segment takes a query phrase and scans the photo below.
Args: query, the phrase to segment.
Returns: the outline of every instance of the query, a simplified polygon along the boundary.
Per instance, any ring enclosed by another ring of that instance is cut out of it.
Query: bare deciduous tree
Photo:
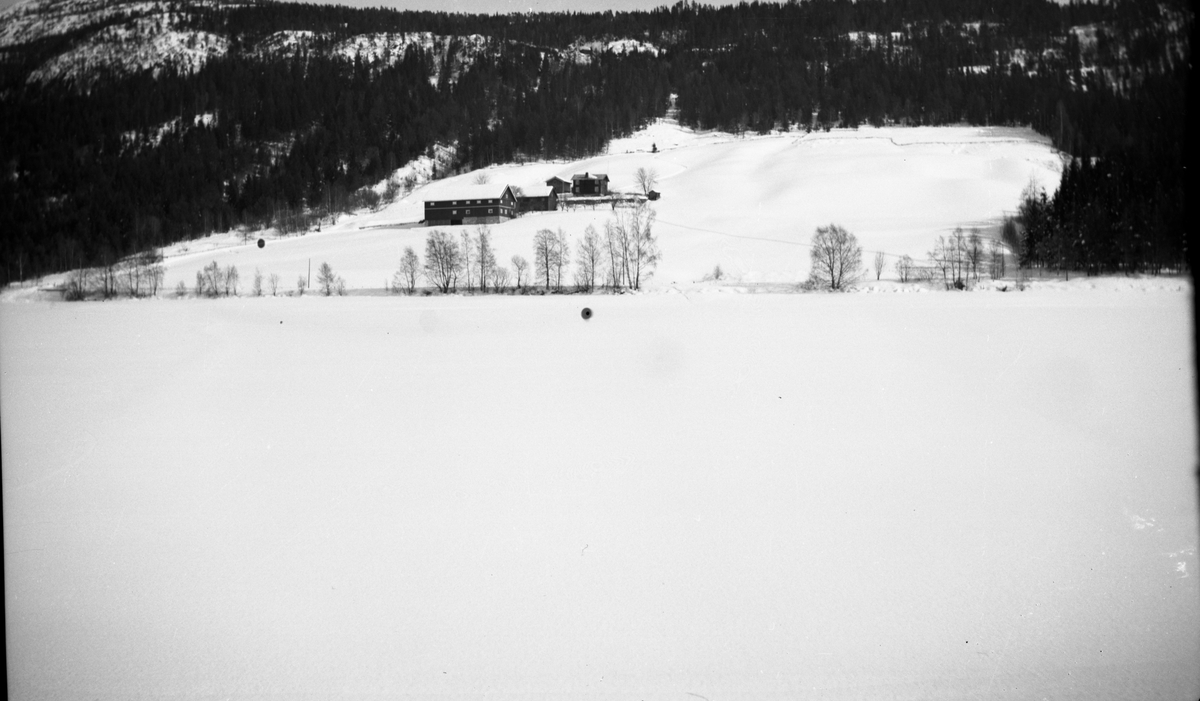
[[[578,286],[586,291],[590,292],[594,289],[599,270],[603,264],[602,242],[593,225],[589,224],[585,230],[584,236],[578,247],[577,254],[575,279]]]
[[[272,296],[276,296],[281,281],[280,276],[276,273],[271,273],[268,278],[268,286],[271,292]]]
[[[412,294],[415,290],[416,283],[421,271],[419,259],[412,247],[406,247],[400,263],[399,268],[393,277],[393,287],[398,290],[403,289]]]
[[[227,289],[226,274],[214,260],[197,273],[196,283],[198,296],[217,297]]]
[[[980,233],[979,228],[972,228],[966,241],[965,252],[965,256],[969,269],[971,277],[978,282],[979,279],[979,269],[983,260],[984,250]]]
[[[94,271],[86,268],[78,268],[70,272],[67,278],[66,289],[64,295],[65,299],[72,301],[85,299],[92,289],[93,283]]]
[[[544,282],[544,286],[549,290],[556,263],[556,233],[548,229],[540,229],[535,233],[534,244],[534,273],[536,277]]]
[[[252,285],[252,296],[263,296],[263,276],[260,270],[256,267],[254,274]]]
[[[624,228],[618,226],[616,221],[608,219],[605,223],[604,247],[608,260],[608,284],[611,289],[616,289],[624,287],[628,279],[628,252],[629,248]]]
[[[843,290],[856,282],[862,268],[862,250],[853,234],[836,224],[823,227],[818,227],[813,237],[811,247],[811,267],[809,285],[832,290]]]
[[[468,291],[473,290],[473,279],[472,279],[474,256],[473,248],[469,233],[465,231],[460,233],[460,241],[459,252],[460,256],[459,265],[456,275],[454,287],[457,288],[457,281],[459,275],[463,278]]]
[[[969,263],[967,238],[961,227],[956,227],[949,240],[947,251],[949,255],[954,277],[954,287],[965,288],[968,273]]]
[[[609,259],[609,284],[613,287],[628,287],[639,290],[641,282],[649,276],[661,257],[653,231],[653,225],[656,216],[654,210],[643,202],[634,208],[623,210],[612,220],[606,221],[604,247]]]
[[[900,282],[905,283],[909,282],[913,275],[914,263],[912,257],[906,254],[901,257],[895,264],[895,269],[899,278]]]
[[[633,289],[639,290],[641,282],[651,275],[661,257],[653,231],[653,227],[656,217],[655,211],[642,202],[626,214],[624,226],[633,242],[630,269]]]
[[[939,236],[935,242],[935,246],[928,255],[933,268],[941,274],[945,288],[965,289],[970,264],[969,259],[968,241],[961,228],[956,228],[949,238]]]
[[[496,265],[495,255],[490,242],[490,228],[485,225],[481,225],[477,228],[475,240],[473,244],[475,263],[478,273],[477,278],[482,292],[486,292],[488,282],[492,277],[492,270]]]
[[[881,274],[886,264],[886,256],[884,252],[876,252],[874,259],[874,271],[876,276],[876,280],[879,281],[881,277]]]
[[[656,170],[652,168],[639,167],[635,173],[635,182],[645,195],[648,195],[651,190],[658,185],[658,174]]]
[[[951,286],[952,272],[951,270],[952,266],[951,260],[952,256],[948,254],[948,249],[951,244],[947,242],[944,236],[939,236],[935,241],[934,248],[927,254],[931,265],[931,269],[941,274],[943,282],[947,289]]]
[[[302,297],[307,286],[307,282],[305,277],[303,274],[298,277],[297,284],[297,294]]]
[[[226,296],[237,295],[238,286],[240,278],[237,268],[232,263],[226,267],[224,274],[224,288]]]
[[[95,288],[105,300],[118,295],[119,283],[119,262],[109,249],[101,253],[101,265],[95,269]]]
[[[522,287],[529,264],[524,258],[518,255],[513,255],[511,261],[516,277],[515,283],[518,288]]]
[[[448,292],[455,283],[456,277],[461,264],[461,255],[457,244],[450,235],[442,231],[434,230],[427,234],[424,271],[426,279],[440,291],[444,293]]]
[[[554,282],[556,289],[562,290],[564,275],[564,270],[570,265],[569,252],[569,244],[565,232],[559,227],[554,234]]]
[[[509,271],[504,266],[494,266],[491,271],[491,279],[493,288],[497,290],[502,290],[508,286],[509,278]]]
[[[998,241],[994,239],[988,239],[989,276],[993,279],[999,279],[1003,277],[1006,271],[1004,249],[1003,245]]]
[[[147,266],[145,270],[147,283],[149,286],[149,292],[152,296],[156,296],[158,289],[162,286],[165,275],[165,269],[161,263],[161,255],[159,255],[156,262]]]

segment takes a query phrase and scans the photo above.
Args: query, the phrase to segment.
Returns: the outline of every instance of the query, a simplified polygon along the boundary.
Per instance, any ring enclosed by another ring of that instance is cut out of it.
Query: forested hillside
[[[0,18],[0,225],[4,281],[113,260],[143,249],[239,225],[252,227],[301,221],[363,202],[361,189],[438,145],[454,146],[451,171],[524,158],[580,158],[664,114],[673,92],[684,125],[744,132],[886,124],[1030,124],[1076,158],[1057,195],[1024,208],[1035,242],[1025,259],[1031,264],[1131,271],[1182,267],[1186,253],[1182,161],[1192,13],[1184,1],[1065,5],[1036,0],[811,0],[717,8],[685,3],[640,13],[463,15],[366,10],[287,3],[192,2],[108,4],[84,0],[55,0],[15,6]]]

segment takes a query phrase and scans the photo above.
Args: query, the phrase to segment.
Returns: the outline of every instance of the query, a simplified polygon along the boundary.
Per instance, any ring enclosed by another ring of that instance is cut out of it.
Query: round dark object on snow
[[[584,320],[589,320],[592,316],[592,310],[586,307],[582,309],[581,315]]]
[[[265,240],[261,238],[257,240],[257,245],[260,249],[265,247]]]

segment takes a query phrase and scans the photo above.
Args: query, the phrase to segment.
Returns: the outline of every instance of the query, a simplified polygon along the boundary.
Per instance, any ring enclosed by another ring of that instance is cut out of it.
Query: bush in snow
[[[231,264],[224,270],[224,290],[226,296],[237,296],[238,285],[240,277],[236,266]]]
[[[318,270],[318,288],[324,296],[329,296],[333,294],[345,295],[345,287],[344,280],[339,276],[334,273],[330,265],[326,262],[322,262]]]
[[[76,301],[85,299],[90,292],[93,284],[93,271],[85,268],[81,268],[72,271],[68,276],[64,293],[64,298],[69,301]]]
[[[196,296],[218,297],[227,288],[226,277],[227,271],[223,271],[214,260],[197,272],[196,281]]]

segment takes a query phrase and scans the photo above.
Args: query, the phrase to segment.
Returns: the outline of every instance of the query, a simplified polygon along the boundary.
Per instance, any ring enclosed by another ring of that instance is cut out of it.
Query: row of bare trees
[[[95,295],[105,299],[121,296],[140,297],[157,295],[165,274],[160,251],[151,250],[98,267],[77,269],[68,274],[64,295],[67,300],[82,300]]]
[[[910,255],[903,255],[895,263],[895,271],[900,282],[905,283],[913,281],[930,282],[938,278],[947,289],[965,289],[973,282],[978,282],[983,273],[996,280],[1005,274],[1005,256],[1007,249],[1005,241],[983,238],[977,228],[965,233],[960,226],[949,237],[939,236],[928,256],[928,265],[920,266]],[[854,235],[836,224],[817,228],[810,245],[811,268],[809,280],[804,285],[809,289],[845,290],[855,283],[865,274],[862,265],[862,249]],[[886,266],[886,253],[877,252],[872,263],[876,279],[880,278]]]
[[[600,287],[637,290],[649,278],[661,257],[653,231],[654,211],[643,203],[637,207],[621,210],[604,224],[603,235],[590,225],[576,244],[574,261],[571,256],[571,244],[563,229],[540,229],[534,235],[532,264],[518,254],[511,257],[512,270],[497,264],[490,227],[478,226],[473,233],[462,231],[458,239],[441,230],[433,230],[426,236],[424,264],[411,246],[406,248],[391,283],[391,290],[414,293],[421,277],[438,292],[446,293],[460,289],[483,292],[504,290],[512,285],[516,288],[539,287],[560,292],[568,287],[568,275],[574,262],[572,281],[575,290],[590,292]]]
[[[970,283],[979,281],[982,273],[994,279],[1002,278],[1006,271],[1005,257],[1007,248],[1004,242],[994,239],[984,239],[977,228],[972,228],[968,234],[960,226],[948,237],[940,236],[936,239],[934,247],[928,254],[929,267],[918,274],[918,278],[931,279],[939,275],[946,289],[965,289]]]

